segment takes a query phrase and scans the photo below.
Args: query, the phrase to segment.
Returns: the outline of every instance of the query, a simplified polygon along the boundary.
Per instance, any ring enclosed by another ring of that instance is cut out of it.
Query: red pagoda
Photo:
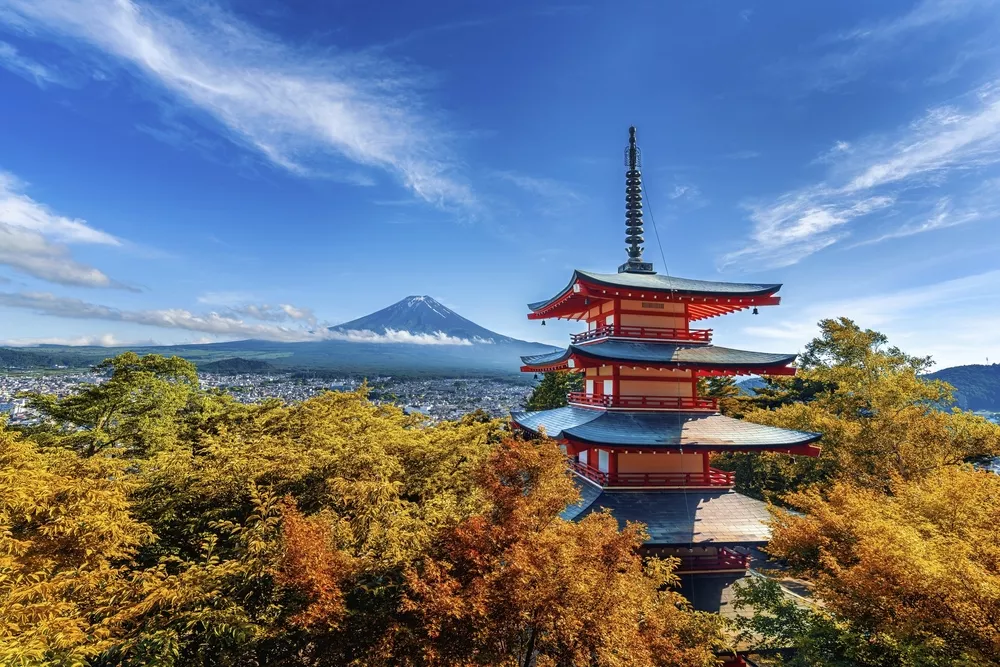
[[[554,353],[523,357],[523,372],[575,372],[583,375],[584,390],[570,394],[565,408],[512,414],[514,423],[529,433],[549,436],[560,442],[578,479],[582,500],[563,514],[575,520],[589,513],[610,509],[619,522],[636,521],[646,524],[650,538],[644,547],[648,553],[679,558],[684,589],[696,608],[719,611],[729,583],[745,574],[755,547],[765,544],[769,536],[765,504],[733,491],[733,474],[710,467],[714,452],[778,452],[816,457],[818,434],[754,424],[720,415],[716,399],[698,396],[698,380],[703,377],[746,375],[793,375],[795,355],[745,351],[713,345],[711,329],[691,328],[694,322],[747,309],[778,305],[780,284],[742,284],[685,279],[656,273],[651,263],[643,261],[642,192],[639,151],[632,126],[626,155],[626,238],[628,258],[615,275],[576,270],[565,288],[549,300],[530,304],[529,319],[559,318],[586,322],[586,330],[571,337],[570,346]]]

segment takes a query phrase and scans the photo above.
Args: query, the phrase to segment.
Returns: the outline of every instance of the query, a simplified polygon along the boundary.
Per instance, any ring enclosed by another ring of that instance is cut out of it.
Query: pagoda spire
[[[619,273],[641,273],[650,274],[655,273],[652,263],[642,261],[642,256],[644,239],[643,235],[642,206],[641,153],[636,143],[636,127],[632,125],[629,129],[629,144],[625,151],[626,177],[626,249],[629,259],[617,269]]]

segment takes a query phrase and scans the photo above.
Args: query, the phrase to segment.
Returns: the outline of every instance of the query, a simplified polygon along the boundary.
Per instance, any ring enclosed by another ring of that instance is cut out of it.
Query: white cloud
[[[21,273],[44,280],[65,285],[92,287],[105,287],[116,286],[110,278],[99,270],[73,260],[65,246],[50,242],[41,234],[0,222],[0,265],[5,265]]]
[[[24,185],[10,173],[0,171],[0,264],[27,275],[58,284],[91,287],[126,287],[114,281],[98,269],[78,262],[71,257],[67,244],[91,244],[119,246],[123,243],[113,236],[90,226],[84,221],[58,215],[23,192]]]
[[[26,185],[10,173],[0,171],[0,223],[33,231],[59,242],[72,243],[100,244],[118,246],[122,244],[116,237],[92,227],[84,220],[68,218],[57,214],[23,193]]]
[[[107,334],[92,336],[58,337],[20,338],[0,340],[0,345],[12,347],[30,347],[44,345],[87,346],[104,347],[114,347],[137,346],[158,345],[155,341],[150,340],[136,341],[121,341],[112,334]]]
[[[316,324],[316,318],[311,309],[298,307],[290,304],[269,305],[265,304],[241,304],[226,308],[227,313],[262,321],[280,322],[285,321],[302,321],[312,325]]]
[[[1000,269],[899,290],[815,303],[784,317],[771,326],[749,326],[742,329],[743,333],[757,340],[745,341],[746,345],[767,347],[767,341],[783,341],[783,346],[795,345],[800,348],[819,333],[816,324],[820,319],[845,316],[853,319],[862,327],[873,328],[887,334],[891,342],[912,354],[931,354],[941,366],[982,362],[983,357],[1000,358],[1000,340],[996,335],[1000,322],[1000,316],[988,309],[978,308],[983,302],[992,303],[1000,299]]]
[[[415,334],[405,331],[389,330],[381,334],[368,331],[331,331],[324,329],[316,330],[300,325],[292,327],[273,323],[249,322],[232,314],[211,312],[198,314],[184,309],[126,310],[40,292],[0,292],[0,306],[27,310],[42,315],[73,319],[121,322],[161,328],[193,331],[230,339],[249,338],[290,342],[333,340],[373,343],[405,343],[423,345],[472,345],[470,341],[439,332],[432,334]],[[304,309],[288,307],[301,318]]]
[[[883,234],[858,243],[851,247],[873,244],[896,238],[901,238],[918,234],[947,228],[987,219],[994,219],[1000,215],[1000,211],[996,204],[987,204],[982,207],[967,207],[956,209],[950,197],[942,197],[935,205],[932,211],[920,215],[905,224]]]
[[[0,66],[18,75],[33,81],[36,85],[43,86],[47,83],[54,83],[59,82],[59,78],[52,70],[20,53],[14,46],[6,42],[0,41]]]
[[[773,201],[759,201],[746,204],[755,227],[746,246],[723,257],[722,265],[740,262],[785,267],[850,235],[849,223],[896,204],[903,192],[940,185],[950,178],[1000,164],[1000,80],[966,95],[964,107],[953,106],[932,108],[919,120],[898,131],[894,140],[875,138],[853,143],[839,142],[824,158],[831,163],[830,179],[783,194]],[[877,239],[882,240],[934,230],[983,218],[981,212],[965,210],[958,214],[931,210],[924,216],[930,223],[908,224]],[[941,207],[940,200],[931,207]]]
[[[0,18],[38,37],[60,42],[67,40],[85,43],[218,121],[234,139],[258,151],[272,163],[299,175],[324,175],[323,158],[335,155],[362,165],[390,171],[423,200],[445,205],[474,206],[474,197],[469,187],[453,176],[451,162],[441,148],[447,137],[438,129],[415,92],[416,78],[392,62],[367,55],[310,51],[285,45],[211,4],[170,5],[171,11],[130,0],[0,0]]]
[[[388,329],[382,334],[366,330],[325,331],[322,335],[328,339],[370,343],[403,343],[423,345],[457,345],[466,346],[473,345],[472,341],[451,336],[439,331],[432,334],[416,334],[406,331]]]

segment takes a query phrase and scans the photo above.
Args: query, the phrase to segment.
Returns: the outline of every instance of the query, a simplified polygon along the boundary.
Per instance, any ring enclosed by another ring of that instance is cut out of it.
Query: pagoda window
[[[604,473],[608,473],[610,469],[610,456],[608,451],[602,449],[598,451],[598,467],[599,471]]]
[[[580,451],[578,455],[578,459],[579,463],[586,465],[588,464],[588,456],[589,450],[583,449],[585,450]]]
[[[588,379],[585,384],[585,391],[587,395],[594,395],[594,380]]]
[[[603,395],[608,396],[614,396],[614,380],[603,380]]]
[[[605,317],[605,324],[608,326],[613,326],[615,322],[615,318],[613,313]]]

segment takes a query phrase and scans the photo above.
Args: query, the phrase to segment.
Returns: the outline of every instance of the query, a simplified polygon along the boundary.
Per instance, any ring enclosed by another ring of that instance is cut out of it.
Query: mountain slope
[[[958,406],[964,409],[992,411],[1000,411],[1000,364],[983,365],[976,364],[948,368],[929,374],[927,378],[945,381],[955,387]]]
[[[284,342],[249,340],[202,344],[121,348],[47,346],[42,350],[0,349],[0,368],[50,368],[56,365],[87,366],[130,349],[140,354],[152,353],[180,356],[196,363],[202,370],[219,372],[280,371],[315,371],[361,375],[416,375],[441,377],[519,375],[520,357],[554,351],[552,346],[519,340],[493,332],[457,314],[429,297],[408,297],[390,307],[330,329],[332,333],[345,335],[312,342]]]
[[[418,336],[445,336],[468,342],[494,344],[523,342],[491,331],[461,316],[429,296],[409,296],[392,305],[360,318],[329,328],[332,331],[344,332],[355,331],[359,332],[364,331],[385,335],[397,332],[406,332]]]

